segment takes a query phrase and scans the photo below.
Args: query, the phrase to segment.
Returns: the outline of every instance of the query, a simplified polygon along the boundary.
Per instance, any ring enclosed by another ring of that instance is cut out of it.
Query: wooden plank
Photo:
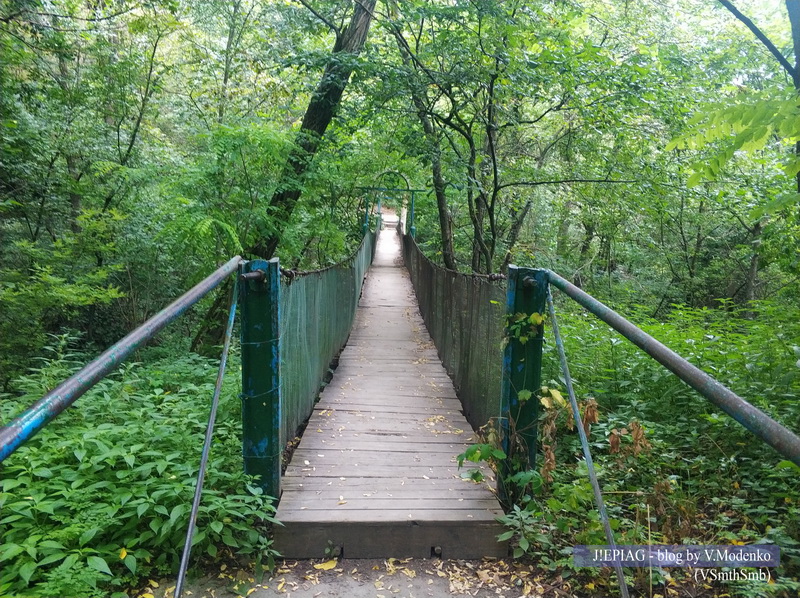
[[[398,476],[411,479],[422,478],[459,479],[462,473],[467,474],[474,469],[463,469],[459,472],[455,468],[442,465],[412,465],[405,463],[394,463],[388,462],[375,465],[367,464],[347,463],[326,465],[322,464],[309,466],[299,465],[290,465],[286,471],[286,475],[313,477],[332,477],[336,478],[343,477],[377,477]]]
[[[426,405],[422,402],[397,404],[393,400],[386,399],[380,402],[371,404],[349,403],[341,403],[334,401],[333,405],[342,405],[334,410],[343,410],[344,407],[350,407],[347,411],[352,413],[361,412],[359,413],[376,412],[380,409],[386,414],[415,414],[423,418],[433,415],[461,415],[461,405],[450,406],[446,406],[433,403]],[[319,412],[321,417],[325,417],[326,413],[329,409],[317,407],[315,410]]]
[[[291,504],[291,510],[285,510],[284,514],[294,511],[324,511],[328,512],[337,511],[336,515],[329,513],[321,513],[323,521],[332,521],[337,519],[342,511],[380,511],[381,517],[384,512],[402,511],[406,513],[411,513],[427,511],[471,511],[490,512],[497,516],[503,513],[497,511],[497,501],[492,497],[483,497],[439,498],[402,496],[386,498],[380,497],[366,497],[362,494],[344,492],[338,496],[326,497],[319,496],[303,498],[303,493],[297,493]],[[368,521],[372,518],[373,514],[365,516]],[[353,513],[348,513],[346,517],[351,517]]]
[[[350,494],[345,494],[341,491],[344,486],[337,487],[331,486],[320,486],[313,488],[295,486],[285,490],[282,495],[283,500],[291,499],[293,506],[299,504],[307,504],[315,508],[325,500],[330,499],[340,500],[340,496],[353,498],[390,500],[394,503],[411,499],[417,500],[421,499],[443,501],[450,505],[461,499],[487,500],[486,488],[473,484],[455,482],[445,487],[438,485],[421,488],[411,484],[390,489],[383,489],[379,484],[347,485],[351,490]]]
[[[291,522],[318,522],[323,521],[329,523],[337,522],[348,523],[395,522],[404,525],[409,523],[417,525],[422,525],[441,522],[454,522],[463,523],[469,520],[487,522],[493,522],[504,513],[498,508],[494,509],[457,509],[436,510],[407,508],[409,509],[390,509],[349,511],[328,509],[327,513],[318,511],[304,510],[284,509],[281,521],[285,525]]]
[[[361,452],[368,454],[378,451],[385,453],[419,453],[423,454],[434,453],[443,453],[457,456],[464,445],[426,443],[421,442],[403,443],[388,443],[377,450],[373,441],[368,440],[364,441],[359,438],[352,438],[348,439],[335,439],[305,442],[302,447],[296,449],[294,454],[300,459],[305,459],[309,455],[315,455],[325,451]]]
[[[497,543],[496,536],[505,530],[495,519],[503,513],[494,493],[485,485],[463,478],[478,470],[490,481],[494,474],[484,465],[469,463],[459,470],[456,457],[478,439],[464,417],[452,383],[441,363],[417,309],[407,273],[395,263],[400,250],[395,236],[383,234],[379,243],[375,262],[366,282],[349,341],[332,379],[322,393],[284,477],[277,517],[285,526],[275,528],[275,547],[287,558],[322,557],[330,544],[342,547],[346,558],[402,557],[407,556],[430,557],[434,547],[441,547],[443,558],[472,558],[507,555],[507,543]]]
[[[341,495],[340,488],[354,488],[361,492],[377,492],[385,495],[392,494],[402,495],[428,491],[446,493],[454,492],[460,489],[485,493],[490,496],[495,494],[483,483],[478,483],[465,479],[430,479],[426,480],[388,477],[380,478],[319,478],[315,477],[307,478],[290,477],[285,479],[284,494],[301,489],[305,492],[330,491],[338,491]]]
[[[275,526],[275,544],[281,547],[282,554],[288,559],[309,558],[324,558],[329,546],[339,547],[346,558],[387,558],[387,553],[416,558],[434,558],[434,549],[441,548],[441,558],[479,559],[485,556],[502,558],[508,555],[507,543],[498,543],[495,537],[503,531],[503,527],[497,523],[469,521],[465,523],[459,522],[438,522],[434,525],[421,525],[417,522],[409,522],[405,525],[400,525],[395,522],[365,522],[358,525],[320,522],[293,522],[290,527]]]

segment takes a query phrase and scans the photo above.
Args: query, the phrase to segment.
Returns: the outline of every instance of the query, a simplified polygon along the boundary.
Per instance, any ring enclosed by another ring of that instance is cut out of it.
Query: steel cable
[[[234,285],[233,294],[229,311],[224,343],[209,415],[200,464],[189,522],[179,569],[174,598],[181,598],[186,573],[191,552],[192,542],[196,520],[200,503],[205,473],[208,461],[211,443],[222,384],[227,363],[238,299],[238,277]]]

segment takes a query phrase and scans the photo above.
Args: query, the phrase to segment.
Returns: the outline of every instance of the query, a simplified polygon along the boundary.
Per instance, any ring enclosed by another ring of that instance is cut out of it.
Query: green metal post
[[[543,336],[543,324],[537,324],[545,314],[547,290],[547,270],[521,268],[511,265],[508,271],[507,289],[508,341],[504,354],[501,404],[501,420],[503,449],[510,458],[516,457],[522,460],[524,470],[535,467],[537,447],[537,425],[539,413],[539,401],[538,392],[541,386],[541,371]],[[516,435],[517,443],[512,444],[511,435]],[[523,450],[515,452],[517,445]]]
[[[369,232],[370,208],[370,203],[368,198],[365,199],[366,204],[365,209],[365,214],[364,221],[362,225],[362,236],[365,236]]]
[[[416,228],[414,223],[415,207],[415,192],[411,190],[411,202],[409,224],[409,233],[412,238],[415,238]]]
[[[280,495],[280,474],[282,450],[280,443],[281,402],[279,320],[280,274],[278,258],[268,260],[254,260],[243,264],[240,271],[242,280],[240,301],[241,316],[243,455],[245,473],[260,477],[259,484],[266,495],[277,499]]]

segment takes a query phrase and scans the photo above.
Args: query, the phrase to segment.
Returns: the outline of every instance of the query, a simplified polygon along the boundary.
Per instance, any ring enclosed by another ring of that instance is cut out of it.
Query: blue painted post
[[[537,433],[539,410],[539,392],[541,385],[541,368],[544,324],[540,320],[545,314],[547,290],[547,271],[509,266],[507,285],[507,331],[508,341],[504,352],[501,404],[501,430],[502,446],[508,457],[503,465],[507,466],[510,461],[520,460],[523,470],[535,467],[537,447]],[[498,480],[503,493],[502,480]]]
[[[278,258],[268,260],[254,260],[243,264],[241,271],[242,280],[240,302],[241,310],[243,456],[245,473],[259,477],[259,484],[266,495],[277,499],[280,495],[280,477],[282,450],[280,443],[281,402],[279,318],[280,274]]]

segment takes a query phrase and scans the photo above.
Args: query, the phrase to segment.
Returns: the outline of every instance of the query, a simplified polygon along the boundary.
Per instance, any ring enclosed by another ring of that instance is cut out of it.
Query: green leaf
[[[171,512],[169,518],[170,524],[174,525],[179,518],[184,514],[187,509],[187,505],[183,504],[179,504],[174,507]]]
[[[500,542],[508,540],[514,535],[515,531],[513,530],[509,530],[497,536],[497,540]]]
[[[37,567],[36,562],[32,561],[27,561],[21,566],[18,571],[19,575],[25,582],[27,584],[29,583],[31,578]]]
[[[107,563],[103,558],[96,556],[89,556],[87,560],[87,565],[93,569],[105,573],[109,575],[113,575]]]
[[[8,479],[2,480],[0,484],[5,492],[9,492],[14,488],[22,484],[22,480],[18,479],[6,478]]]
[[[527,401],[532,397],[532,393],[530,390],[525,389],[521,390],[517,393],[518,400],[523,403]]]
[[[212,521],[210,524],[211,529],[215,532],[217,533],[221,533],[223,529],[224,525],[222,522],[218,521]]]
[[[14,557],[18,555],[24,551],[24,547],[18,544],[4,544],[4,549],[0,555],[0,562],[7,562]]]
[[[791,461],[787,460],[782,460],[776,465],[776,469],[793,469],[796,471],[800,472],[800,466],[799,466]]]
[[[64,552],[56,552],[45,557],[37,563],[39,567],[45,565],[64,559],[68,554]]]
[[[687,187],[691,188],[696,186],[700,183],[704,173],[698,171],[692,174],[687,181]]]
[[[79,546],[84,546],[93,539],[96,534],[100,531],[99,528],[90,528],[81,534],[79,541]]]
[[[792,205],[800,202],[800,193],[791,193],[784,194],[775,199],[764,206],[753,209],[751,213],[751,218],[758,219],[765,215],[779,211]]]
[[[135,556],[131,554],[129,554],[124,558],[123,562],[130,571],[131,573],[135,575],[137,570],[137,562]]]
[[[52,540],[45,540],[38,544],[39,548],[48,548],[61,549],[65,548],[63,544]]]

